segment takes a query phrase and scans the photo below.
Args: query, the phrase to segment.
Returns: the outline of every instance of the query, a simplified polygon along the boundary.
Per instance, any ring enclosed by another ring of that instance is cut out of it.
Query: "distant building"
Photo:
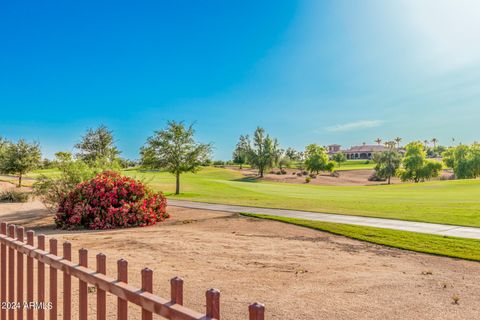
[[[382,152],[392,150],[388,147],[383,145],[369,145],[365,144],[357,146],[353,146],[346,150],[342,150],[340,145],[335,144],[327,146],[328,154],[331,155],[341,152],[345,155],[348,160],[369,160],[373,159],[374,154]],[[403,154],[404,150],[397,150]]]
[[[341,151],[341,145],[335,144],[331,145],[330,145],[326,148],[328,149],[328,153],[331,154],[337,153]]]

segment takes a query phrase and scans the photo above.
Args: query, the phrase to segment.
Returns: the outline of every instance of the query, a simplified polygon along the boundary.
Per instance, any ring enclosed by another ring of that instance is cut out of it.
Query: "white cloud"
[[[385,122],[381,120],[361,120],[359,121],[353,122],[335,125],[333,126],[327,127],[326,130],[332,132],[344,132],[362,129],[378,127],[382,125]]]

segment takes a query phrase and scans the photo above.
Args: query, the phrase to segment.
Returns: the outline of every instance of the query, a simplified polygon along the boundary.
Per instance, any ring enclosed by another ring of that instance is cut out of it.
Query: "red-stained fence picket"
[[[96,286],[96,320],[106,320],[106,296],[107,292],[117,297],[117,319],[124,320],[140,317],[128,314],[128,302],[141,306],[141,320],[151,320],[153,314],[160,315],[168,319],[184,320],[203,319],[220,319],[220,292],[215,289],[206,290],[206,310],[205,314],[194,311],[183,306],[183,280],[178,277],[171,279],[171,296],[169,300],[153,294],[153,271],[147,268],[141,270],[141,289],[128,284],[128,261],[121,259],[117,261],[117,278],[112,278],[106,275],[106,256],[100,253],[96,257],[96,265],[94,270],[88,268],[88,251],[84,249],[79,249],[78,264],[72,261],[71,244],[67,242],[63,243],[63,257],[58,256],[57,239],[49,239],[49,251],[45,251],[45,235],[37,235],[37,246],[34,245],[34,231],[26,231],[26,243],[24,228],[0,223],[0,295],[2,306],[0,310],[0,320],[24,319],[31,320],[35,319],[44,320],[46,316],[45,308],[26,308],[9,304],[20,302],[46,303],[45,299],[46,287],[49,292],[49,301],[48,319],[57,319],[57,296],[59,291],[63,291],[63,320],[72,320],[72,298],[78,299],[78,316],[80,320],[86,320],[88,316],[88,284]],[[254,303],[249,306],[249,320],[264,320],[264,304]],[[73,277],[79,284],[78,297],[72,297],[71,283]],[[34,298],[34,264],[35,260],[37,264],[36,276],[37,284],[37,294]],[[63,278],[63,290],[59,290],[57,282],[58,270]],[[49,268],[49,283],[45,284],[45,265]],[[26,259],[26,275],[24,265]]]

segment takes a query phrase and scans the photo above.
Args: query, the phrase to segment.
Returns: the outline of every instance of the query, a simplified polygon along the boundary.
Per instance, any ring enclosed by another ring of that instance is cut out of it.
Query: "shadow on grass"
[[[235,179],[232,181],[242,182],[257,183],[262,181],[263,179],[257,176],[247,176],[242,178],[236,179]]]

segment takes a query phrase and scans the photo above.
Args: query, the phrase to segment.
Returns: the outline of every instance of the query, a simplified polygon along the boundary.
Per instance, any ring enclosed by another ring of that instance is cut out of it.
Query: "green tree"
[[[377,139],[373,141],[377,143],[377,145],[380,145],[382,141],[382,139],[381,138],[377,138]]]
[[[434,161],[426,161],[426,153],[423,144],[420,142],[410,142],[406,147],[406,152],[402,162],[403,168],[399,173],[399,175],[402,181],[413,181],[417,183],[421,181],[428,180],[439,175],[442,168],[442,164],[438,162]]]
[[[447,167],[452,168],[457,179],[471,179],[480,176],[480,144],[475,143],[470,146],[466,145],[460,145],[447,149],[442,155],[443,161]]]
[[[285,156],[289,158],[290,160],[295,161],[301,161],[302,159],[302,153],[298,151],[293,148],[289,147],[285,152]]]
[[[233,161],[234,163],[239,165],[240,169],[241,169],[244,164],[248,163],[248,155],[250,151],[250,141],[248,135],[241,135],[235,149],[233,153]]]
[[[169,121],[166,128],[160,131],[156,131],[154,135],[148,139],[145,146],[141,149],[142,164],[154,168],[159,168],[164,169],[176,176],[176,185],[175,194],[180,194],[180,174],[187,172],[197,172],[201,166],[210,156],[212,147],[211,144],[204,144],[196,142],[194,138],[195,132],[192,125],[187,127],[181,122]]]
[[[305,157],[305,165],[308,170],[313,173],[314,172],[318,174],[321,171],[333,171],[334,163],[329,161],[329,158],[325,148],[320,146],[316,144],[311,144],[306,147],[304,155]]]
[[[332,160],[336,162],[340,168],[341,163],[348,161],[347,160],[345,154],[341,152],[337,152],[332,156]]]
[[[38,167],[41,162],[41,151],[38,143],[28,143],[22,139],[15,143],[7,143],[2,148],[3,150],[0,156],[0,172],[6,174],[13,174],[18,176],[18,187],[22,187],[22,176]]]
[[[395,176],[400,166],[401,162],[401,155],[396,151],[390,150],[392,151],[387,151],[375,154],[374,157],[374,161],[376,162],[375,171],[375,175],[380,178],[388,180],[388,184],[391,184],[391,177]]]
[[[291,164],[292,160],[284,153],[282,151],[282,154],[279,159],[278,161],[278,165],[281,172],[283,169],[284,168],[289,168]]]
[[[253,137],[253,144],[249,152],[248,158],[251,165],[259,171],[259,176],[263,179],[265,171],[275,166],[279,159],[279,151],[278,144],[277,140],[272,138],[267,134],[265,134],[265,129],[258,127],[255,131]]]
[[[76,154],[77,158],[82,160],[90,164],[97,162],[112,162],[116,160],[120,152],[115,145],[113,134],[106,126],[102,125],[95,129],[88,129],[86,133],[82,138],[80,142],[75,145],[75,147],[79,152]]]

